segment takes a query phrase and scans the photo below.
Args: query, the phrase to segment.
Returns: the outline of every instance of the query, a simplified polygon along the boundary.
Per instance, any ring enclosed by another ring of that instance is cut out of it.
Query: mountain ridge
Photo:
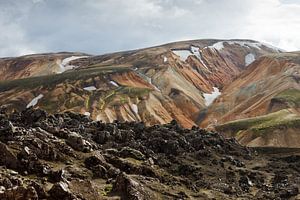
[[[247,107],[252,110],[252,115],[239,115],[243,113],[232,103],[237,101],[226,96],[226,94],[239,89],[243,79],[248,79],[249,84],[253,82],[255,75],[257,80],[267,77],[269,72],[280,75],[284,71],[284,65],[298,59],[298,53],[284,53],[279,49],[269,45],[252,40],[244,40],[232,39],[230,40],[191,40],[171,43],[140,49],[100,55],[90,55],[82,53],[69,53],[63,52],[55,54],[39,54],[36,59],[34,55],[5,59],[0,59],[0,87],[2,91],[0,103],[11,109],[23,110],[31,101],[40,96],[35,105],[50,112],[63,111],[72,111],[88,115],[93,119],[108,122],[115,120],[124,121],[144,121],[147,125],[164,124],[174,119],[187,128],[199,125],[203,127],[214,127],[218,124],[228,122],[221,120],[220,116],[226,117],[226,109],[237,110],[232,116],[227,114],[229,121],[234,119],[252,117],[265,114],[263,110],[270,109],[269,103],[261,104],[262,109],[253,108],[254,102],[247,101],[241,92],[236,94],[237,99]],[[269,66],[270,71],[265,73],[265,77],[259,76],[260,72],[252,73],[258,65]],[[220,112],[220,98],[225,99],[225,105],[233,105]],[[283,69],[272,72],[275,68],[270,67],[279,60],[278,69]],[[278,106],[278,98],[271,101]],[[286,88],[288,89],[290,80],[286,80]],[[273,93],[278,90],[278,96],[281,91],[273,88]],[[267,89],[261,84],[262,90]]]

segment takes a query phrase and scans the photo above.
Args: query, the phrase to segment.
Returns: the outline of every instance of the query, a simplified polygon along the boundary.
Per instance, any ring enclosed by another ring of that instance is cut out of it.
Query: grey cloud
[[[78,51],[96,54],[145,47],[178,40],[208,38],[247,38],[265,41],[289,50],[300,49],[300,38],[299,34],[300,28],[300,4],[293,0],[184,0],[61,0],[30,0],[26,1],[20,0],[0,0],[0,56],[14,56],[29,53],[65,51]]]

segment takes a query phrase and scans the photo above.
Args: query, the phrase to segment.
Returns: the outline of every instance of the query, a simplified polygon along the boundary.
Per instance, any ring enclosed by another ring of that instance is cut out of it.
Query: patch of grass
[[[285,109],[281,110],[273,113],[262,116],[244,119],[232,121],[218,126],[215,128],[219,131],[228,132],[228,131],[232,132],[236,136],[243,130],[250,130],[259,135],[263,134],[276,129],[280,129],[289,127],[294,128],[300,128],[300,116],[290,112],[289,110]]]
[[[292,107],[300,107],[300,90],[295,89],[293,88],[294,89],[289,89],[282,92],[273,98],[274,99],[275,99],[282,102],[286,102]]]
[[[99,98],[98,103],[98,107],[101,111],[102,110],[108,105],[111,105],[120,106],[125,104],[128,103],[128,98],[143,98],[148,95],[151,90],[152,89],[144,88],[138,88],[125,86],[121,86],[117,88],[116,89],[108,91]]]
[[[128,87],[124,87],[118,91],[119,96],[120,95],[123,95],[127,96],[131,98],[135,98],[136,97],[141,98],[147,95],[148,95],[151,90],[152,89],[144,88],[140,88]]]
[[[88,110],[90,106],[90,96],[89,94],[85,100],[85,109],[87,109]]]
[[[103,110],[105,107],[106,106],[113,100],[116,94],[116,93],[119,89],[117,88],[116,90],[112,90],[108,91],[102,95],[101,96],[99,99],[98,104],[98,108],[101,110]]]
[[[111,184],[108,185],[107,184],[103,190],[102,192],[101,190],[101,195],[104,196],[108,196],[108,194],[112,191],[113,187],[113,185]]]
[[[60,74],[46,75],[48,76],[33,77],[22,79],[13,80],[5,81],[0,82],[0,92],[3,92],[14,88],[25,89],[31,89],[36,88],[41,86],[49,88],[60,83],[68,81],[85,80],[83,79],[92,78],[98,76],[99,76],[110,73],[109,74],[123,72],[131,70],[130,69],[122,67],[115,67],[111,66],[109,67],[105,67],[91,68],[76,70],[68,71],[64,73]]]

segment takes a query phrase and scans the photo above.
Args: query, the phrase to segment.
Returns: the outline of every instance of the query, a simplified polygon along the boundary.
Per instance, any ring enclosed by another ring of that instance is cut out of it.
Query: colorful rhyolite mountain
[[[299,84],[300,78],[300,52],[285,53],[281,50],[266,44],[250,40],[195,40],[172,43],[144,49],[95,56],[82,53],[67,53],[69,52],[30,55],[14,58],[0,58],[0,104],[5,106],[10,110],[21,110],[31,106],[39,107],[50,112],[70,111],[82,113],[96,120],[101,120],[105,122],[120,121],[143,121],[148,125],[169,123],[172,119],[177,120],[181,125],[188,128],[199,125],[203,127],[215,128],[223,131],[226,135],[235,136],[241,143],[252,146],[300,146],[299,122],[300,90]]]

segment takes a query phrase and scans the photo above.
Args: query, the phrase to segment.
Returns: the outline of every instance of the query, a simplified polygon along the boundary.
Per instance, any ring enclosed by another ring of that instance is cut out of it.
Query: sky
[[[17,56],[34,53],[67,51],[82,52],[98,55],[106,53],[147,47],[181,40],[214,38],[219,39],[252,39],[268,43],[289,51],[300,50],[300,0],[0,0],[0,57]]]

